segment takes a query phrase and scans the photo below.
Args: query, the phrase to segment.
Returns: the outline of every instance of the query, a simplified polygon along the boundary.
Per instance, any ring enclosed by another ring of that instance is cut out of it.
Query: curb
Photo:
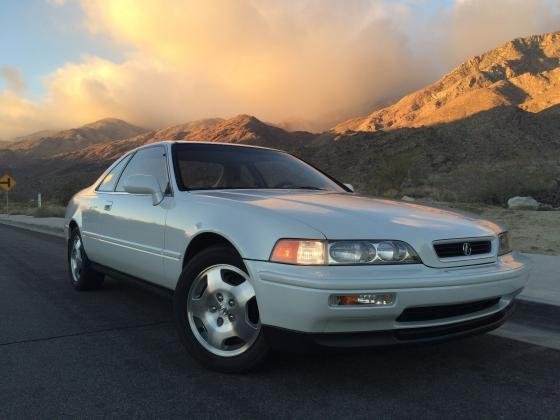
[[[538,304],[539,305],[546,306],[552,308],[560,308],[560,304],[556,304],[551,302],[547,300],[539,300],[536,298],[534,298],[518,295],[515,299],[516,302],[521,302],[530,305]]]
[[[60,229],[42,226],[31,225],[31,224],[17,222],[4,219],[0,219],[0,224],[14,227],[31,231],[45,234],[62,238],[66,238],[64,231]]]
[[[516,301],[516,309],[511,320],[526,326],[539,329],[543,328],[560,333],[560,306],[554,305],[548,303],[538,302],[518,298]]]

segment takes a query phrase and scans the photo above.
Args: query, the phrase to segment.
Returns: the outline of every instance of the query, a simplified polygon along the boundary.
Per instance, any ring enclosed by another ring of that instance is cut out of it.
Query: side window
[[[153,175],[159,183],[163,192],[168,188],[168,175],[166,162],[165,151],[163,147],[152,147],[137,151],[126,167],[121,176],[115,190],[120,192],[124,191],[124,182],[127,177],[134,175]]]
[[[121,160],[104,178],[102,182],[98,186],[97,190],[103,192],[110,192],[114,191],[116,184],[120,174],[127,163],[130,159],[130,154]]]

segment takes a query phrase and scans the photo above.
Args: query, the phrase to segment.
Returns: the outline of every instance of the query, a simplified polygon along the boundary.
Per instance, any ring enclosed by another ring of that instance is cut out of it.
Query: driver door
[[[163,256],[165,224],[168,208],[173,198],[170,194],[166,194],[163,201],[159,205],[153,206],[151,195],[143,194],[132,194],[124,191],[124,181],[131,175],[153,175],[158,181],[162,190],[167,192],[169,183],[166,151],[165,147],[159,145],[138,150],[131,159],[124,170],[118,182],[115,190],[106,201],[102,209],[101,221],[103,225],[105,244],[103,255],[103,260],[110,268],[141,279],[158,284],[163,284]]]

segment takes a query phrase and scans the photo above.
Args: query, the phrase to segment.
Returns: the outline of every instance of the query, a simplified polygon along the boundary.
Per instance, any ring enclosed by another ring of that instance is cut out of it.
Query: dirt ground
[[[483,216],[508,228],[511,236],[512,244],[513,249],[528,253],[533,253],[551,255],[560,255],[560,211],[540,211],[514,210],[498,207],[475,204],[445,203],[446,206],[463,210]]]

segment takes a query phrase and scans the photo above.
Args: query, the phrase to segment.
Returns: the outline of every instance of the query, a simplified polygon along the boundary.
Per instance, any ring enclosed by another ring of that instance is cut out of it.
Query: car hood
[[[306,192],[294,191],[236,190],[227,191],[197,192],[196,193],[244,203],[249,206],[256,206],[290,217],[306,224],[323,233],[328,240],[357,239],[393,239],[402,240],[412,245],[424,261],[428,258],[434,266],[466,265],[445,263],[441,264],[433,250],[433,241],[450,239],[487,237],[495,242],[495,236],[504,229],[493,222],[459,212],[412,203],[378,198],[373,198],[347,193],[333,193],[320,191]],[[480,259],[476,257],[476,263],[480,263]]]

